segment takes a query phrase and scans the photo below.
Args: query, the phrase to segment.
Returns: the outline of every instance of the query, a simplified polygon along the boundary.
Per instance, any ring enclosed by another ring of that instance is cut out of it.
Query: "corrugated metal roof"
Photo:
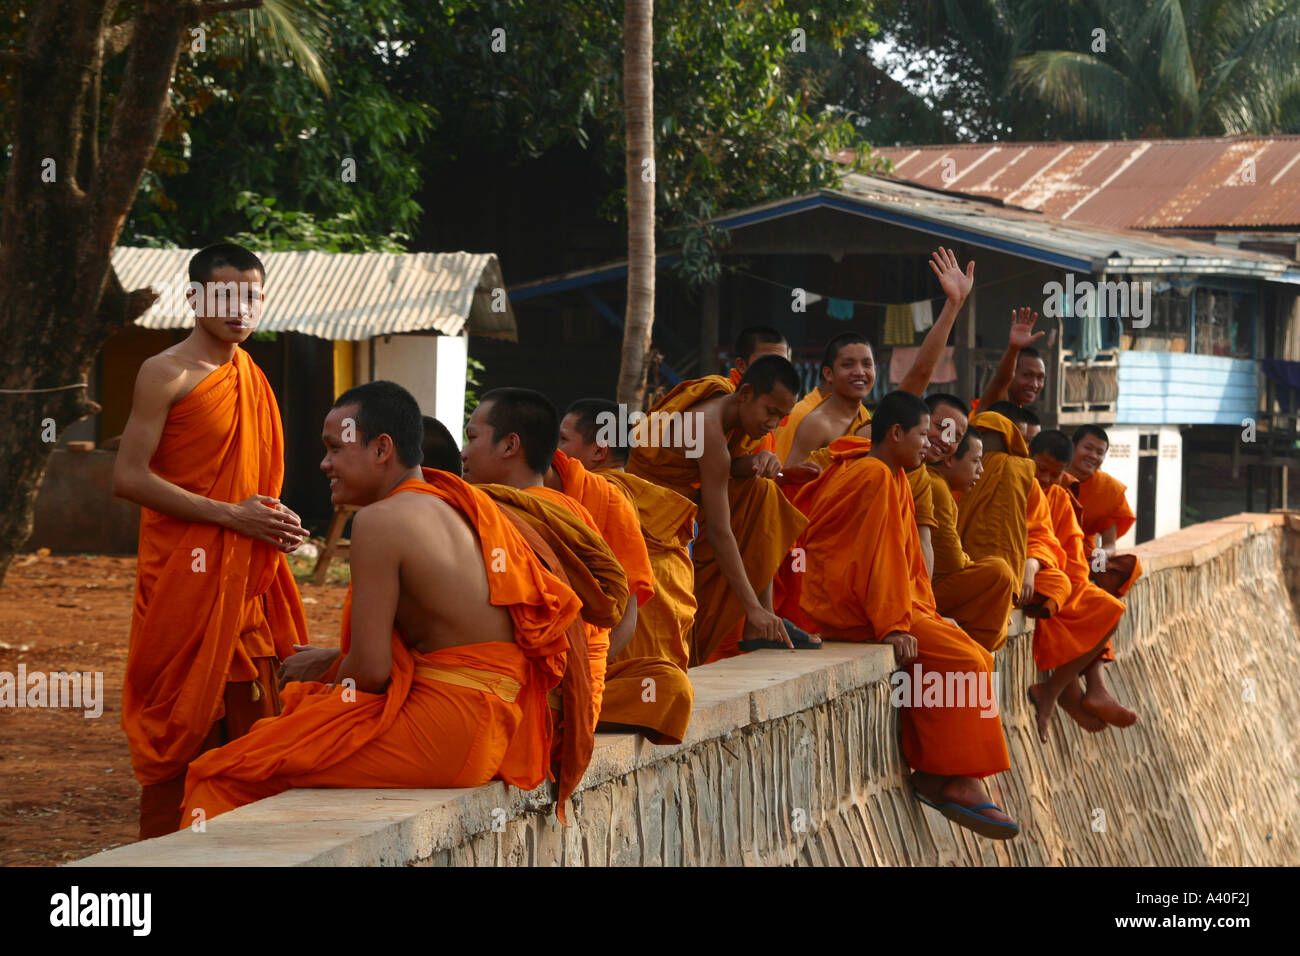
[[[311,251],[257,253],[267,268],[266,301],[258,331],[293,331],[326,339],[355,341],[405,332],[430,331],[456,336],[468,327],[470,334],[517,340],[517,328],[496,255],[484,253],[330,253]],[[188,284],[187,263],[197,250],[117,247],[112,262],[122,285],[128,290],[145,287],[161,288],[163,295],[135,324],[152,329],[192,328],[195,319],[183,296]],[[494,303],[505,311],[493,311]]]
[[[942,193],[872,176],[851,174],[845,177],[842,188],[787,199],[727,214],[711,221],[729,230],[823,206],[923,231],[944,238],[998,250],[1062,268],[1104,274],[1227,275],[1300,283],[1300,267],[1284,257],[1129,229],[1104,228],[969,198],[956,193]]]
[[[1300,226],[1300,134],[1268,137],[1230,137],[1197,139],[985,144],[879,147],[872,153],[892,160],[898,180],[939,190],[962,193],[1048,214],[1068,221],[1123,228],[1154,229],[1267,228]],[[1249,159],[1253,168],[1253,183],[1242,177]]]

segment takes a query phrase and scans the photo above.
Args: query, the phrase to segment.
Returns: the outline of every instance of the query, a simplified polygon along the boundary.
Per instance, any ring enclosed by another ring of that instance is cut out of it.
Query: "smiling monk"
[[[277,403],[265,376],[240,346],[256,328],[263,302],[264,267],[255,255],[236,244],[218,244],[199,251],[189,265],[196,327],[184,341],[143,362],[115,465],[114,494],[142,505],[134,608],[123,693],[123,722],[141,792],[139,832],[141,840],[175,831],[180,824],[187,765],[200,753],[242,736],[259,719],[279,712],[275,668],[308,638],[301,600],[285,556],[307,536],[297,516],[279,501],[284,471],[282,426]]]
[[[363,506],[353,519],[350,554],[352,582],[344,609],[341,650],[305,649],[285,663],[284,714],[261,722],[248,735],[192,763],[186,790],[186,810],[209,817],[292,787],[470,788],[497,778],[529,790],[546,778],[552,732],[546,693],[561,680],[568,644],[565,631],[580,612],[577,595],[544,567],[497,505],[486,495],[450,474],[420,467],[422,427],[418,405],[408,392],[391,382],[376,381],[345,391],[324,421],[322,469],[329,478],[333,503]]]

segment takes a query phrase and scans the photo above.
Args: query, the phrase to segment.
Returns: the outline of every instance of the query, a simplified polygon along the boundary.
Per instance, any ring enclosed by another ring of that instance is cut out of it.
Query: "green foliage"
[[[464,413],[464,424],[467,425],[470,417],[479,403],[479,389],[483,383],[478,376],[485,371],[485,366],[482,362],[471,357],[467,357],[465,402]]]
[[[393,253],[407,252],[408,235],[401,233],[374,235],[360,229],[355,213],[345,212],[321,220],[309,212],[277,210],[275,197],[260,197],[251,191],[242,191],[236,196],[235,205],[246,217],[250,225],[250,231],[235,233],[230,239],[256,251],[300,251],[307,250],[348,253],[371,251]]]

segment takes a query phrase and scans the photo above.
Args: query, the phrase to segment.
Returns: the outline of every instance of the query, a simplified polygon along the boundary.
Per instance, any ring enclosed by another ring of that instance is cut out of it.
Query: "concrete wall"
[[[188,831],[95,855],[75,865],[415,864],[420,865],[715,865],[719,864],[1272,865],[1300,863],[1300,824],[1295,805],[1300,753],[1293,731],[1300,718],[1293,676],[1300,642],[1290,596],[1300,555],[1281,517],[1255,515],[1197,525],[1139,547],[1147,573],[1132,591],[1110,675],[1118,695],[1143,715],[1136,727],[1089,737],[1058,713],[1047,746],[1038,744],[1023,691],[1033,677],[1030,634],[1018,633],[998,655],[1003,716],[1014,768],[992,780],[993,798],[1022,822],[1023,834],[1005,844],[981,840],[919,805],[909,793],[897,743],[898,716],[888,703],[890,652],[881,646],[833,645],[820,652],[762,652],[692,670],[697,700],[688,739],[679,747],[655,747],[634,735],[601,735],[593,762],[572,804],[569,829],[558,826],[545,788],[528,794],[497,783],[468,791],[292,791],[210,820],[203,834]]]

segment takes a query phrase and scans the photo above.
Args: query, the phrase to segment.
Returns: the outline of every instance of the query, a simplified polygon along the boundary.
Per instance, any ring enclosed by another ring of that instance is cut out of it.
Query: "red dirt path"
[[[0,865],[55,865],[136,840],[140,787],[133,774],[125,736],[120,726],[122,685],[128,642],[135,574],[135,557],[27,554],[17,556],[0,591],[0,671],[16,674],[21,662],[29,671],[103,671],[103,714],[88,720],[80,709],[0,709]],[[332,570],[331,581],[321,587],[299,580],[313,644],[336,647],[346,581]]]

